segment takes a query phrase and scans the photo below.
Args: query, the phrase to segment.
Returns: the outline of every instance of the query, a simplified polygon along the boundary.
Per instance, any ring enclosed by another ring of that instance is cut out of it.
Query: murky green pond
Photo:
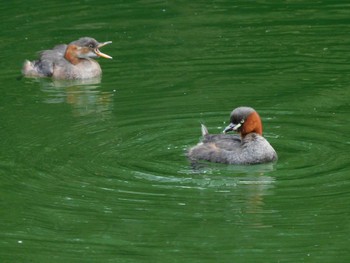
[[[0,262],[350,262],[350,214],[349,117],[350,111],[350,3],[346,1],[229,1],[83,1],[73,2],[15,1],[1,3],[0,104]],[[265,136],[278,152],[279,160],[276,165],[234,166],[211,164],[193,170],[185,156],[185,150],[199,141],[201,123],[205,123],[211,132],[219,133],[227,123],[232,109],[242,105],[254,107],[262,116]],[[75,40],[83,36],[91,36],[100,41],[114,41],[102,50],[112,56],[113,60],[99,59],[104,74],[100,82],[63,82],[18,78],[24,59],[35,59],[37,51]]]

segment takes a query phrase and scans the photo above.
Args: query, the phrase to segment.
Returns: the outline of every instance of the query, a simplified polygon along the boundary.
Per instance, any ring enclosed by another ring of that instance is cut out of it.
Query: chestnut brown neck
[[[256,133],[260,135],[262,135],[262,129],[263,131],[262,124],[260,117],[257,112],[254,112],[250,114],[245,121],[241,130],[241,136],[243,137],[250,133]]]
[[[80,59],[77,55],[78,51],[78,47],[74,45],[68,45],[68,46],[65,53],[64,57],[71,63],[75,65],[76,65],[81,62],[81,57]]]

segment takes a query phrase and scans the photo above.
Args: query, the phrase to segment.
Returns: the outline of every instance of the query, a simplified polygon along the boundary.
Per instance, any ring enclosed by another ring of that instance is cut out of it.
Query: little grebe
[[[100,77],[102,73],[100,65],[92,58],[102,57],[110,59],[113,57],[103,53],[98,49],[113,42],[109,41],[100,44],[95,39],[88,37],[84,37],[74,41],[67,45],[65,44],[59,45],[50,50],[45,50],[40,53],[40,59],[31,62],[27,60],[24,63],[22,71],[23,75],[27,77],[51,77],[57,79],[84,79]]]
[[[201,142],[195,146],[189,149],[188,154],[189,159],[193,162],[203,160],[220,163],[233,164],[255,164],[271,162],[277,160],[277,155],[274,149],[262,135],[262,123],[259,115],[253,108],[247,107],[238,107],[231,112],[230,123],[224,130],[224,134],[220,134],[210,135],[206,127],[202,123],[202,133],[203,137]],[[225,134],[230,131],[235,131],[241,134],[239,135],[231,135]]]

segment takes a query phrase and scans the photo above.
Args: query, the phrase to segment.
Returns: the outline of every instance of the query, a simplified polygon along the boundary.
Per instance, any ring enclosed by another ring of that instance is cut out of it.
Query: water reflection
[[[100,89],[101,78],[94,78],[92,79],[78,80],[62,80],[40,79],[33,79],[32,81],[39,83],[44,94],[43,99],[43,103],[52,104],[66,103],[72,106],[74,116],[84,116],[96,114],[103,114],[105,118],[111,113],[113,106],[113,92],[102,92]]]
[[[229,173],[237,175],[238,174],[252,174],[263,175],[266,173],[274,171],[276,168],[276,163],[269,163],[253,165],[231,165],[212,163],[204,161],[199,161],[197,162],[192,162],[190,163],[191,169],[192,167],[191,173],[198,173],[211,174],[216,172],[217,171],[225,171]]]
[[[268,175],[272,172],[276,170],[275,163],[246,166],[242,165],[227,165],[207,163],[201,162],[199,167],[192,169],[193,182],[201,188],[213,191],[222,198],[226,200],[225,204],[220,204],[226,206],[225,210],[230,213],[227,214],[228,220],[232,220],[232,218],[236,218],[236,224],[243,225],[249,229],[264,228],[272,227],[270,222],[265,222],[265,215],[277,212],[265,207],[265,198],[274,194],[274,190],[276,182],[276,178]]]
[[[253,229],[260,228],[267,228],[271,227],[271,223],[264,220],[266,214],[276,213],[277,211],[265,206],[266,203],[265,198],[268,196],[273,196],[276,182],[275,177],[264,174],[264,167],[243,170],[243,167],[236,167],[231,169],[213,170],[199,174],[198,173],[186,174],[182,176],[163,176],[139,171],[134,174],[135,180],[140,181],[147,181],[155,188],[175,192],[179,195],[178,200],[188,200],[178,204],[182,206],[192,206],[197,212],[197,214],[202,214],[205,210],[207,213],[218,212],[219,207],[224,210],[224,220]],[[193,198],[197,195],[201,196],[198,200],[199,203],[195,204]],[[217,203],[212,200],[221,200],[218,208]],[[218,217],[215,213],[214,218]],[[158,190],[163,193],[165,192]],[[206,211],[211,210],[212,212]]]

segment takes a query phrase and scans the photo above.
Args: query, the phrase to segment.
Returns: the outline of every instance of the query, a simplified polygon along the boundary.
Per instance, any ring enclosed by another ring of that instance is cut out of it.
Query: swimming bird
[[[27,77],[51,77],[57,79],[86,79],[100,77],[102,73],[101,66],[93,59],[99,57],[111,59],[113,58],[106,54],[102,53],[99,49],[104,46],[113,42],[110,41],[99,43],[94,38],[88,37],[83,37],[67,45],[63,44],[57,46],[50,50],[45,50],[41,52],[38,60],[32,61],[26,60],[23,65],[22,74]]]
[[[276,161],[278,157],[276,152],[266,139],[262,135],[263,128],[261,119],[258,113],[251,107],[238,107],[232,111],[230,118],[230,124],[224,129],[223,134],[209,134],[208,130],[205,125],[202,124],[201,128],[203,137],[200,143],[188,150],[187,156],[192,162],[196,162],[200,160],[205,160],[211,162],[230,164],[240,164],[244,165],[266,163]],[[226,133],[231,131],[235,131],[239,133],[239,135],[231,135]]]

